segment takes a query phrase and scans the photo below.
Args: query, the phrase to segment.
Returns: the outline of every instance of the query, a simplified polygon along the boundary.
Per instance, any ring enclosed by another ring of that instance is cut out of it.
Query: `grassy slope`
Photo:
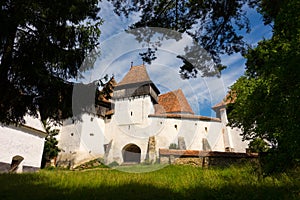
[[[168,166],[163,169],[147,173],[128,173],[118,170],[108,170],[66,171],[56,170],[52,171],[42,170],[40,172],[31,174],[0,174],[0,199],[84,199],[179,199],[273,199],[300,199],[300,183],[299,178],[295,175],[288,175],[284,174],[278,177],[259,179],[255,176],[252,169],[248,167],[239,168],[235,167],[224,169],[204,169],[187,166]]]

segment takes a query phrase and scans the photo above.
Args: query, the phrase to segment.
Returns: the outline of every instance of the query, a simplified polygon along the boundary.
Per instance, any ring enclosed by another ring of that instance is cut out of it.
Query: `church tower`
[[[113,98],[115,105],[115,118],[118,125],[147,125],[148,115],[154,113],[154,107],[153,105],[158,103],[158,96],[160,92],[153,82],[151,81],[146,69],[144,65],[138,66],[131,66],[130,70],[125,76],[117,85],[114,90]]]

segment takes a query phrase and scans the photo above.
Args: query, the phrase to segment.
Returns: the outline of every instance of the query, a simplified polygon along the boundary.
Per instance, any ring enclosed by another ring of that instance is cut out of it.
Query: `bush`
[[[119,163],[115,161],[114,161],[110,163],[109,162],[108,167],[114,167],[119,166]]]
[[[169,147],[169,149],[178,149],[178,145],[175,143],[171,143]]]

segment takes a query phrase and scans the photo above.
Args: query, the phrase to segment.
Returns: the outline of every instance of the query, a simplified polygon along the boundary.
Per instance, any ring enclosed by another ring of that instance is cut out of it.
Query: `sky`
[[[157,58],[151,65],[145,64],[149,75],[151,79],[158,88],[162,94],[163,93],[181,88],[188,100],[195,114],[214,117],[215,114],[211,107],[221,101],[225,97],[229,87],[245,72],[245,59],[239,54],[235,54],[228,56],[221,56],[222,64],[227,65],[226,69],[222,71],[220,78],[214,77],[199,77],[192,79],[184,80],[180,78],[179,71],[179,67],[183,63],[175,56],[184,54],[183,47],[192,44],[193,40],[188,36],[183,34],[181,40],[177,41],[171,39],[161,41],[161,46],[159,46],[156,54]],[[106,75],[114,76],[117,82],[121,80],[129,70],[132,62],[134,66],[144,64],[138,54],[143,51],[149,46],[137,42],[132,34],[129,34],[125,31],[131,23],[138,20],[137,14],[128,18],[120,17],[114,14],[112,6],[108,3],[104,1],[101,6],[101,10],[99,14],[104,20],[101,30],[100,43],[100,56],[98,56],[92,70],[85,72],[82,82],[87,83],[97,80]],[[248,34],[244,34],[244,39],[250,44],[254,46],[263,38],[270,38],[272,34],[271,28],[263,25],[262,21],[262,17],[253,10],[248,9],[247,12],[251,22],[251,32]],[[154,37],[151,42],[155,43],[159,39]],[[154,28],[150,30],[157,31]]]

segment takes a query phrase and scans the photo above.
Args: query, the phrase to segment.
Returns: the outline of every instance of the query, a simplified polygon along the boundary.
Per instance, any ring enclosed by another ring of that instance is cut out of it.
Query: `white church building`
[[[43,125],[39,118],[35,118],[27,115],[24,117],[25,123],[19,126],[11,125],[5,125],[1,124],[0,127],[0,172],[32,172],[40,169],[45,139],[46,135],[47,135]]]
[[[59,147],[61,151],[57,159],[57,165],[68,165],[73,167],[92,159],[99,158],[103,158],[106,164],[116,161],[120,164],[125,163],[156,162],[159,155],[159,149],[168,149],[171,147],[181,149],[191,150],[228,152],[245,152],[248,147],[247,143],[243,141],[240,135],[241,130],[234,128],[227,127],[226,101],[225,100],[213,107],[217,118],[195,115],[184,94],[181,89],[162,94],[156,86],[151,80],[144,65],[140,66],[132,66],[129,71],[118,84],[112,79],[114,90],[112,99],[108,100],[103,99],[104,104],[100,106],[101,112],[93,113],[85,113],[80,116],[80,120],[72,119],[65,120],[60,130],[59,143]]]

